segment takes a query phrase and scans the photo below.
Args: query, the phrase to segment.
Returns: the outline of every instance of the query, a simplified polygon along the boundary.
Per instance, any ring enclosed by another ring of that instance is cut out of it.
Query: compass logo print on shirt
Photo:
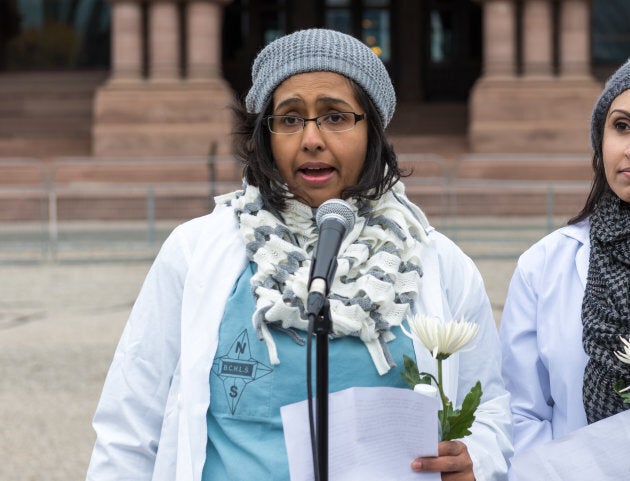
[[[213,364],[212,373],[222,381],[227,400],[228,405],[232,414],[235,413],[238,403],[247,385],[252,382],[263,377],[272,372],[272,369],[264,364],[252,358],[249,346],[249,340],[247,330],[243,330],[232,344],[228,352],[222,356],[216,358]]]

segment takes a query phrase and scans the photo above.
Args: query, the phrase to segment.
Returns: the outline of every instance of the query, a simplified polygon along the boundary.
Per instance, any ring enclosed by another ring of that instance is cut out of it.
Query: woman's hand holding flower
[[[435,383],[443,407],[438,413],[441,441],[438,445],[438,457],[416,458],[411,464],[413,471],[438,472],[443,473],[443,479],[458,481],[474,481],[473,464],[465,444],[454,440],[470,434],[470,428],[475,418],[474,413],[479,405],[482,394],[481,383],[477,382],[466,396],[460,409],[455,409],[443,390],[442,362],[468,345],[478,334],[478,324],[461,321],[442,322],[438,319],[416,314],[409,323],[411,333],[403,328],[403,332],[409,337],[418,339],[428,350],[437,362],[437,378],[432,374],[420,371],[415,361],[408,356],[404,356],[404,369],[401,375],[412,390],[418,384],[428,384]]]
[[[438,374],[437,378],[426,372],[420,372],[414,360],[404,355],[404,370],[401,374],[409,386],[413,389],[416,384],[429,384],[433,381],[437,387],[442,404],[442,409],[438,413],[440,425],[440,435],[442,442],[463,437],[470,434],[469,430],[475,418],[474,413],[480,402],[482,391],[480,382],[476,383],[464,399],[461,409],[453,409],[453,405],[444,392],[442,374],[442,362],[456,352],[467,346],[476,336],[478,332],[478,324],[462,321],[452,321],[444,323],[436,318],[419,315],[415,315],[409,323],[411,334],[403,328],[403,332],[410,338],[416,337],[426,347],[437,362]]]
[[[452,481],[474,481],[473,464],[465,444],[460,441],[443,441],[438,444],[438,457],[429,457],[417,458],[411,463],[412,470],[419,472],[439,472],[444,473],[443,478]]]

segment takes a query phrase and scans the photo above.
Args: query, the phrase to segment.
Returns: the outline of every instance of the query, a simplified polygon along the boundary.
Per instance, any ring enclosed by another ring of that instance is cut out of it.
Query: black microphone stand
[[[328,300],[326,297],[324,305],[321,311],[315,318],[314,327],[313,331],[316,337],[316,434],[317,448],[316,453],[317,457],[318,477],[316,476],[316,481],[328,481],[328,409],[329,349],[329,335],[332,330],[332,325]]]

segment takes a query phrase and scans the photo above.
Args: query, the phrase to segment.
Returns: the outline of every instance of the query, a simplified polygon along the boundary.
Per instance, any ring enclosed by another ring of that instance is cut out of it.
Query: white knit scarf
[[[385,344],[395,338],[390,329],[399,325],[409,315],[421,284],[423,247],[428,242],[426,231],[429,225],[422,211],[405,198],[403,184],[399,182],[378,201],[348,201],[356,216],[355,226],[342,243],[337,259],[338,266],[329,297],[333,338],[347,335],[358,336],[365,344],[380,375],[396,366]],[[241,233],[246,243],[248,258],[257,265],[257,270],[250,280],[257,307],[252,320],[260,338],[266,342],[272,365],[280,362],[270,327],[286,332],[302,345],[304,341],[294,330],[307,331],[308,325],[305,307],[308,292],[307,288],[312,254],[318,239],[318,230],[315,219],[316,210],[294,199],[288,200],[286,209],[275,215],[264,207],[259,191],[256,187],[247,186],[242,190],[215,198],[216,203],[231,205],[239,221]]]

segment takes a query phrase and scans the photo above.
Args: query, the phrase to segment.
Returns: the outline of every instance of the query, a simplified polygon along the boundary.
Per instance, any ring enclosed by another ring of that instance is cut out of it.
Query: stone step
[[[0,162],[2,157],[27,156],[42,159],[64,155],[89,155],[91,151],[91,143],[89,138],[69,138],[49,137],[44,135],[33,138],[0,138]],[[0,178],[0,186],[3,184]]]
[[[6,73],[0,76],[0,116],[11,115],[59,115],[59,112],[73,114],[91,113],[93,96],[98,86],[102,84],[105,78],[104,74],[88,72],[89,73],[48,73],[18,74]]]
[[[26,155],[46,158],[57,155],[88,155],[91,151],[91,131],[94,94],[98,86],[106,80],[106,72],[26,72],[24,73],[4,73],[0,78],[0,157],[5,156]]]
[[[72,158],[41,162],[18,159],[0,162],[0,220],[16,220],[43,215],[49,208],[40,206],[49,199],[50,181],[54,183],[59,215],[74,218],[89,216],[96,218],[133,218],[146,215],[148,196],[155,196],[156,205],[180,205],[176,210],[159,207],[159,216],[177,214],[178,219],[201,214],[194,206],[203,205],[205,210],[212,196],[239,188],[242,168],[232,157],[217,157],[212,164],[202,158],[156,159],[100,159],[87,157],[82,159]],[[437,154],[402,153],[398,156],[401,167],[413,170],[413,175],[404,179],[407,195],[430,215],[440,216],[469,215],[573,215],[581,208],[590,187],[591,172],[590,161],[586,156],[574,155],[466,154],[452,162]]]
[[[468,127],[468,107],[466,102],[426,102],[422,103],[402,102],[397,105],[395,113],[387,129],[389,134],[393,136],[400,136],[411,135],[418,132],[422,132],[426,135],[465,135]]]
[[[547,216],[551,217],[560,216],[567,219],[577,213],[584,205],[591,184],[583,183],[559,184],[555,183],[532,185],[508,185],[480,183],[476,185],[464,185],[445,187],[424,186],[420,187],[412,185],[406,187],[407,196],[424,210],[429,217],[448,218],[483,216]]]
[[[0,159],[0,185],[10,182],[13,170],[18,172],[27,168],[52,171],[58,184],[73,182],[108,182],[142,183],[196,182],[200,179],[210,179],[213,173],[216,180],[239,181],[242,172],[240,164],[230,156],[218,156],[209,163],[210,159],[195,157],[148,159],[104,159],[89,157],[80,158],[76,157],[60,158],[46,162],[30,162],[26,159],[10,161]],[[445,183],[463,183],[469,181],[542,181],[590,181],[592,177],[591,159],[585,155],[571,154],[552,154],[544,155],[522,154],[464,154],[452,163],[440,155],[420,153],[403,153],[398,155],[399,166],[413,173],[407,181]]]
[[[464,154],[454,166],[451,174],[452,178],[460,180],[472,179],[487,180],[509,180],[513,181],[526,180],[534,180],[545,181],[549,180],[566,181],[589,181],[593,178],[592,161],[590,156],[583,154]]]
[[[0,158],[0,186],[35,187],[49,182],[54,183],[57,188],[86,185],[133,184],[145,185],[156,184],[164,185],[173,184],[193,184],[213,181],[218,182],[240,182],[241,166],[236,160],[230,157],[222,157],[205,159],[201,158],[158,159],[95,159],[88,157],[82,159],[76,158],[58,159],[47,162],[42,162],[27,158]]]
[[[175,219],[182,220],[207,213],[211,207],[213,197],[240,188],[240,181],[199,182],[142,184],[132,183],[94,183],[84,181],[58,186],[52,191],[43,186],[27,188],[6,186],[0,189],[0,221],[48,220],[53,201],[57,218],[61,220],[117,219],[138,220],[146,219],[152,208],[156,219]],[[424,210],[429,217],[448,218],[484,215],[490,216],[563,216],[567,218],[578,212],[583,205],[589,190],[589,183],[545,183],[511,185],[501,182],[496,184],[481,182],[476,185],[444,185],[407,182],[406,189],[407,196]]]
[[[94,89],[105,81],[108,76],[108,72],[104,71],[40,71],[36,72],[4,72],[0,78],[0,92],[44,92],[48,91],[73,93],[80,92],[87,92]]]
[[[23,116],[17,116],[13,118],[9,118],[0,116],[0,140],[9,139],[22,139],[27,140],[41,138],[61,138],[73,139],[78,138],[89,139],[91,130],[91,115],[65,115],[62,113],[55,116],[35,116],[31,117]]]

